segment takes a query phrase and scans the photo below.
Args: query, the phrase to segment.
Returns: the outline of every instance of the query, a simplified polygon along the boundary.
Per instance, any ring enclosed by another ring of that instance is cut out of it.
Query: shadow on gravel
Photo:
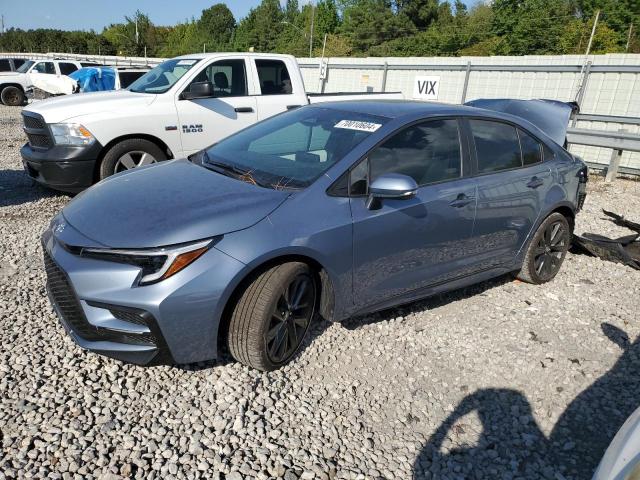
[[[464,399],[435,432],[423,448],[414,464],[414,479],[435,478],[543,478],[590,479],[609,443],[626,419],[638,406],[637,393],[640,389],[640,336],[632,343],[626,333],[613,325],[602,323],[603,334],[623,350],[623,354],[612,368],[574,399],[560,417],[549,438],[545,437],[532,416],[531,404],[521,392],[507,389],[488,389],[478,390]],[[465,430],[460,421],[466,414],[476,412],[482,424],[482,433],[474,446],[446,448],[449,441]]]
[[[18,170],[0,170],[0,207],[18,205],[58,195],[64,195],[61,193],[46,189],[30,178],[24,171]]]
[[[514,278],[510,273],[502,276],[463,288],[434,295],[430,297],[405,304],[399,307],[395,307],[369,314],[353,317],[341,322],[341,326],[353,330],[370,324],[395,318],[399,316],[403,317],[416,312],[422,312],[426,310],[430,310],[461,300],[483,294],[487,290],[513,282]]]

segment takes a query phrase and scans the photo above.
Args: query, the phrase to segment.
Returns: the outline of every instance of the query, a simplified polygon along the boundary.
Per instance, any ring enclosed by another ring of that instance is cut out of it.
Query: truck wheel
[[[138,167],[166,160],[167,158],[166,153],[154,143],[148,140],[135,138],[122,141],[116,144],[110,148],[104,157],[100,166],[100,180],[117,173]]]
[[[259,275],[246,289],[237,302],[231,316],[227,337],[230,353],[238,361],[246,365],[262,371],[273,370],[285,364],[295,355],[303,341],[315,313],[317,293],[315,277],[307,264],[296,262],[276,266]]]
[[[559,213],[552,213],[541,223],[528,246],[522,268],[517,277],[521,280],[534,284],[546,283],[554,278],[560,269],[570,244],[571,234],[571,228],[565,216]]]
[[[13,86],[8,86],[1,90],[3,91],[0,94],[0,98],[3,104],[9,106],[20,106],[24,104],[25,98],[24,92],[20,88]]]

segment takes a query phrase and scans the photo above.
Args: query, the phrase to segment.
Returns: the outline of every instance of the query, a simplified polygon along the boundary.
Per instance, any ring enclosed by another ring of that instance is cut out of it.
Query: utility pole
[[[312,57],[313,45],[314,23],[315,11],[315,5],[312,1],[311,6],[311,16],[310,35],[309,54],[309,58],[311,58]]]
[[[632,35],[633,23],[631,23],[629,27],[628,39],[627,40],[625,52],[628,52]]]
[[[138,16],[136,13],[135,22],[135,33],[136,45],[140,44],[139,43],[139,39],[138,20]]]
[[[0,18],[0,34],[4,34],[5,33],[4,22],[4,15],[1,15]]]
[[[590,37],[585,55],[586,56],[588,56],[590,52],[593,40],[596,30],[599,18],[600,12],[600,10],[597,10],[592,30]]]

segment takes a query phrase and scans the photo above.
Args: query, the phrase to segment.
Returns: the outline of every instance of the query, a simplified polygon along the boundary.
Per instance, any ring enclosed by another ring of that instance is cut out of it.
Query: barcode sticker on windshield
[[[335,125],[335,128],[347,129],[354,130],[370,132],[375,132],[383,125],[369,122],[350,120],[343,120]]]
[[[195,64],[197,61],[198,60],[185,59],[181,60],[180,60],[175,64],[181,66],[186,66],[186,65],[190,66]]]

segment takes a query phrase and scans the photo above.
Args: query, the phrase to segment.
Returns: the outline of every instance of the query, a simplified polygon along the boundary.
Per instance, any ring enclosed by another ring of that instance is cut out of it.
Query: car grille
[[[37,129],[42,129],[46,128],[44,123],[41,119],[27,115],[23,115],[23,119],[24,125],[26,128]]]
[[[75,334],[88,341],[110,341],[138,345],[157,345],[156,339],[152,333],[144,333],[138,334],[118,331],[94,326],[87,321],[81,306],[65,274],[45,250],[44,259],[47,281],[47,285],[52,301],[56,306],[64,322]],[[133,312],[117,310],[111,310],[116,318],[146,326],[144,318]]]
[[[52,146],[51,139],[49,135],[43,134],[39,134],[27,133],[28,140],[30,145],[35,148],[43,148],[47,149]]]
[[[56,264],[45,250],[44,256],[44,260],[47,277],[47,286],[53,301],[57,307],[63,321],[78,335],[87,340],[97,340],[97,329],[87,322],[83,312],[82,308],[71,287],[64,273]]]

